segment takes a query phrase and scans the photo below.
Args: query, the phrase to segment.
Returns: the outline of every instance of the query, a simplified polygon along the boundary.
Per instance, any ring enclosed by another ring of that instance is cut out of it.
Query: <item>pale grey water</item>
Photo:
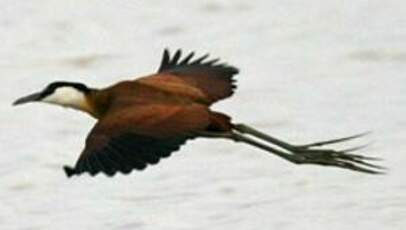
[[[406,229],[406,200],[405,165],[406,87],[406,21],[404,1],[381,1],[375,0],[345,1],[298,0],[286,1],[230,1],[104,1],[17,1],[0,0],[0,75],[1,79],[0,104],[0,229],[213,229]],[[374,134],[348,145],[374,142],[364,153],[385,158],[384,164],[391,169],[386,176],[371,176],[340,170],[317,167],[298,167],[249,147],[223,141],[200,140],[191,142],[178,153],[143,172],[111,178],[83,176],[69,180],[65,178],[60,166],[74,163],[83,145],[86,134],[94,122],[90,117],[72,111],[49,106],[32,105],[15,109],[10,104],[15,98],[39,89],[54,80],[81,81],[93,86],[104,86],[114,82],[155,71],[164,47],[209,52],[240,68],[239,88],[234,98],[218,104],[215,108],[233,115],[237,121],[243,121],[281,137],[301,143],[371,130]]]

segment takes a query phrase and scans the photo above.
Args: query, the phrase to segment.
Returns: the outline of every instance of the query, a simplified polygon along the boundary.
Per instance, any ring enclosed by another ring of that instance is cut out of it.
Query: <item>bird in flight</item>
[[[363,134],[325,141],[302,145],[294,145],[264,133],[245,124],[232,122],[231,117],[223,113],[210,109],[211,105],[220,100],[230,97],[236,88],[234,76],[240,71],[236,68],[221,62],[217,59],[211,59],[206,55],[195,58],[195,53],[191,52],[184,56],[179,48],[173,55],[165,48],[159,69],[156,73],[133,80],[123,81],[102,89],[91,88],[81,83],[60,81],[51,83],[41,91],[21,98],[15,101],[12,105],[19,105],[30,102],[42,102],[59,105],[86,112],[98,120],[88,135],[84,148],[74,166],[64,166],[63,169],[68,177],[88,173],[93,176],[101,172],[113,177],[117,172],[127,174],[134,170],[143,170],[149,165],[157,164],[161,159],[169,156],[188,140],[198,138],[220,138],[250,145],[280,157],[294,164],[310,164],[337,167],[372,174],[378,174],[382,172],[382,167],[369,162],[377,159],[352,153],[358,148],[349,149],[340,151],[321,147],[327,145],[350,140],[362,136]]]

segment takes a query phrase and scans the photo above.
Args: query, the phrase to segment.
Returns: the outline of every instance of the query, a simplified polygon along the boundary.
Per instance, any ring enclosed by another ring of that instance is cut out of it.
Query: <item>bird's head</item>
[[[81,110],[86,111],[88,110],[88,103],[87,98],[92,91],[92,89],[81,83],[57,81],[59,82],[54,82],[45,87],[42,91],[25,96],[18,99],[12,105],[19,105],[31,102],[42,102],[59,105],[72,108]]]

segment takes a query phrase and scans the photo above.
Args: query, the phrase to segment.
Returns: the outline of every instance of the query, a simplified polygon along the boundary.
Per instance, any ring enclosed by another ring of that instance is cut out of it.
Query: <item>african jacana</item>
[[[86,145],[74,167],[64,166],[65,173],[69,177],[87,172],[93,175],[103,172],[111,177],[118,171],[128,175],[133,169],[143,170],[148,164],[155,164],[159,162],[160,158],[167,157],[174,151],[178,150],[187,140],[199,137],[214,138],[223,138],[252,145],[296,164],[312,164],[338,167],[373,174],[380,173],[380,167],[366,162],[375,158],[352,154],[348,151],[339,151],[317,147],[349,140],[362,135],[358,135],[304,145],[293,145],[261,132],[247,125],[232,123],[230,117],[222,113],[211,110],[210,107],[213,103],[231,96],[236,86],[233,77],[239,72],[237,68],[223,63],[219,64],[217,59],[208,60],[208,54],[193,60],[194,52],[189,53],[186,57],[182,58],[182,51],[178,49],[172,57],[166,49],[157,73],[136,80],[124,81],[103,89],[89,88],[82,83],[62,82],[55,82],[50,84],[42,91],[21,98],[15,101],[14,105],[37,101],[61,105],[86,112],[98,120],[86,140]]]

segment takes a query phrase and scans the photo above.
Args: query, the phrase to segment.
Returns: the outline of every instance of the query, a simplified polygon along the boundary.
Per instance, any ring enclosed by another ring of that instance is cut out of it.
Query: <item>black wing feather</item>
[[[193,57],[195,53],[194,52],[190,52],[192,53],[188,53],[190,54],[184,58],[179,64],[180,65],[185,65],[189,63],[189,62]]]
[[[186,67],[189,68],[199,68],[203,67],[208,68],[233,75],[238,73],[239,71],[238,69],[232,66],[229,66],[225,64],[216,64],[220,59],[212,59],[204,62],[209,56],[209,54],[206,54],[194,60],[192,60],[195,53],[191,51],[182,61],[181,59],[182,53],[181,48],[177,50],[172,58],[171,58],[169,50],[165,48],[163,55],[160,66],[158,72],[162,72],[169,71],[169,72],[178,70]]]
[[[187,141],[188,137],[184,136],[170,139],[160,139],[134,134],[126,134],[116,138],[112,138],[106,146],[99,150],[86,152],[86,148],[74,167],[64,166],[65,173],[69,177],[87,172],[93,176],[101,172],[102,172],[109,176],[113,176],[118,172],[125,174],[130,173],[133,169],[142,170],[148,165],[157,164],[160,160],[162,158],[170,156],[172,152],[177,150]]]
[[[182,53],[181,50],[177,50],[174,55],[171,61],[170,60],[170,65],[176,65],[178,62],[180,58]]]
[[[207,95],[209,104],[231,96],[234,92],[236,85],[233,76],[239,72],[238,69],[225,63],[219,63],[220,59],[209,59],[209,53],[194,59],[194,52],[189,53],[186,57],[182,59],[182,53],[180,49],[176,51],[172,58],[169,51],[165,49],[158,73],[168,73],[179,76],[189,84],[203,91]]]
[[[198,65],[200,64],[209,66],[208,62],[204,63],[201,63],[210,56],[208,55],[210,54],[206,54],[204,55],[190,63],[190,65]]]
[[[168,50],[166,49],[165,48],[161,62],[160,68],[165,69],[166,69],[169,64],[170,60],[170,54]]]

